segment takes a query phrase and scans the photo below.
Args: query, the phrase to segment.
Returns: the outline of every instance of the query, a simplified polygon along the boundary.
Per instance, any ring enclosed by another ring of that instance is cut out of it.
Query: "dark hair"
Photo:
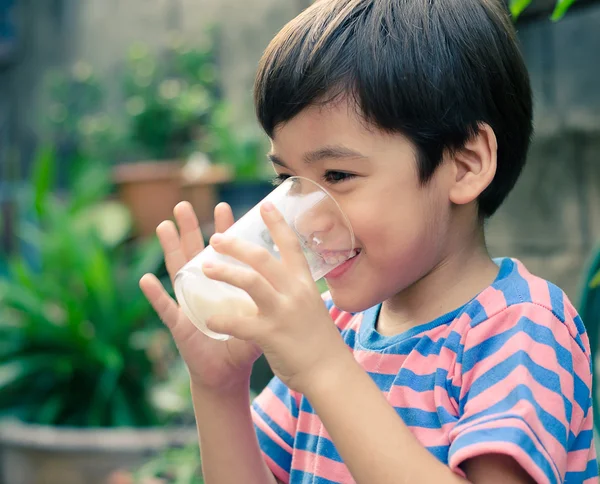
[[[417,146],[420,179],[424,183],[429,180],[441,162],[445,150],[459,150],[477,130],[480,123],[488,123],[495,132],[498,143],[497,173],[492,183],[479,197],[479,212],[484,217],[492,215],[512,189],[524,165],[532,132],[532,103],[529,77],[517,44],[516,35],[506,8],[501,0],[319,0],[284,27],[268,46],[260,63],[254,91],[257,116],[266,133],[272,137],[276,127],[294,117],[309,105],[332,101],[342,95],[350,95],[367,122],[385,131],[402,133]]]

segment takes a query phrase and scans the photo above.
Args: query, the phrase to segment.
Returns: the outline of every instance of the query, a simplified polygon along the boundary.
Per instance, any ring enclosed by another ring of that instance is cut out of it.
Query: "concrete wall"
[[[520,258],[530,269],[560,285],[574,298],[578,298],[583,269],[592,250],[600,241],[600,5],[597,4],[572,11],[559,23],[554,24],[542,18],[519,26],[519,35],[530,72],[535,96],[535,136],[526,168],[515,190],[500,211],[490,222],[488,230],[490,248],[495,255],[512,255]]]
[[[494,255],[511,255],[522,259],[532,270],[564,287],[573,297],[577,296],[581,271],[592,248],[600,239],[600,63],[600,3],[571,12],[561,23],[553,24],[544,17],[519,26],[523,48],[531,73],[536,99],[536,135],[528,165],[519,184],[506,204],[489,224],[489,244]],[[88,61],[107,78],[116,78],[116,69],[131,42],[141,41],[157,48],[165,42],[170,31],[177,28],[190,40],[201,38],[204,26],[215,23],[222,25],[221,59],[226,95],[231,102],[240,126],[253,124],[251,90],[256,64],[265,46],[278,29],[306,5],[308,0],[108,0],[20,0],[24,40],[22,61],[13,74],[13,105],[17,106],[18,141],[26,159],[35,143],[35,130],[39,117],[41,79],[50,66],[67,66],[78,59]]]

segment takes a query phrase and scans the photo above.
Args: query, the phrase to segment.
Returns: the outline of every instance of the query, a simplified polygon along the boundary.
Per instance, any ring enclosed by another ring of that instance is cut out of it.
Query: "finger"
[[[253,269],[237,266],[230,264],[216,263],[211,261],[204,264],[203,269],[204,274],[211,279],[227,283],[243,290],[251,297],[261,311],[267,313],[273,308],[278,295],[274,289],[265,278]]]
[[[166,267],[172,282],[173,282],[176,274],[185,264],[187,260],[182,250],[178,233],[175,224],[171,221],[163,221],[157,228],[156,232],[164,254]]]
[[[283,261],[285,265],[299,271],[305,272],[309,272],[308,265],[299,241],[294,231],[286,222],[281,213],[272,203],[266,202],[261,205],[260,209],[262,217],[271,235],[273,241],[279,249]]]
[[[206,322],[207,327],[211,330],[220,334],[226,334],[243,341],[250,341],[255,340],[258,334],[259,324],[256,318],[245,316],[216,315],[209,318]]]
[[[204,244],[203,238],[196,215],[192,206],[189,202],[183,202],[178,203],[174,210],[174,215],[179,229],[181,250],[188,261],[204,249]]]
[[[177,304],[168,294],[158,279],[152,274],[145,274],[140,280],[139,284],[142,291],[149,302],[165,325],[172,330],[178,322],[179,310]]]
[[[239,238],[216,234],[211,239],[210,244],[218,253],[229,256],[249,266],[255,271],[261,275],[278,291],[283,291],[289,286],[290,276],[281,262],[279,261],[263,247]]]
[[[231,207],[226,203],[223,202],[218,204],[215,208],[214,212],[215,224],[215,233],[222,233],[226,231],[230,227],[234,224],[234,218]]]

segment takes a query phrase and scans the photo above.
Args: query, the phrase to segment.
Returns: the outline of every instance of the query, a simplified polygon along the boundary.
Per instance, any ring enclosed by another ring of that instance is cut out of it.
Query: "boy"
[[[310,178],[326,186],[349,218],[357,238],[358,255],[327,281],[331,293],[320,299],[294,235],[271,205],[265,203],[260,211],[282,255],[281,262],[247,243],[217,234],[211,240],[214,249],[245,262],[251,269],[206,264],[205,274],[248,291],[260,310],[255,317],[213,318],[208,327],[236,337],[224,343],[208,339],[191,325],[153,276],[144,276],[140,286],[170,329],[189,368],[206,483],[501,483],[596,483],[598,473],[592,436],[591,369],[588,338],[577,312],[559,288],[530,274],[520,262],[511,259],[491,260],[485,246],[483,220],[493,214],[515,184],[524,163],[533,127],[530,85],[508,14],[499,0],[320,0],[287,25],[270,44],[261,62],[255,88],[256,114],[272,142],[270,157],[280,180],[292,175]],[[188,203],[174,209],[179,230],[169,221],[157,228],[171,276],[203,247],[197,223]],[[252,362],[264,351],[276,377],[250,408],[248,385]],[[230,208],[220,204],[215,213],[218,234],[233,223]]]

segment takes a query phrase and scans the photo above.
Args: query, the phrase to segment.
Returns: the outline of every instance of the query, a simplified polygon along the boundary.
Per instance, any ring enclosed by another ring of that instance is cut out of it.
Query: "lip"
[[[325,275],[325,280],[335,280],[339,279],[351,269],[355,263],[355,262],[360,256],[361,252],[358,252],[358,254],[352,258],[346,261]]]

